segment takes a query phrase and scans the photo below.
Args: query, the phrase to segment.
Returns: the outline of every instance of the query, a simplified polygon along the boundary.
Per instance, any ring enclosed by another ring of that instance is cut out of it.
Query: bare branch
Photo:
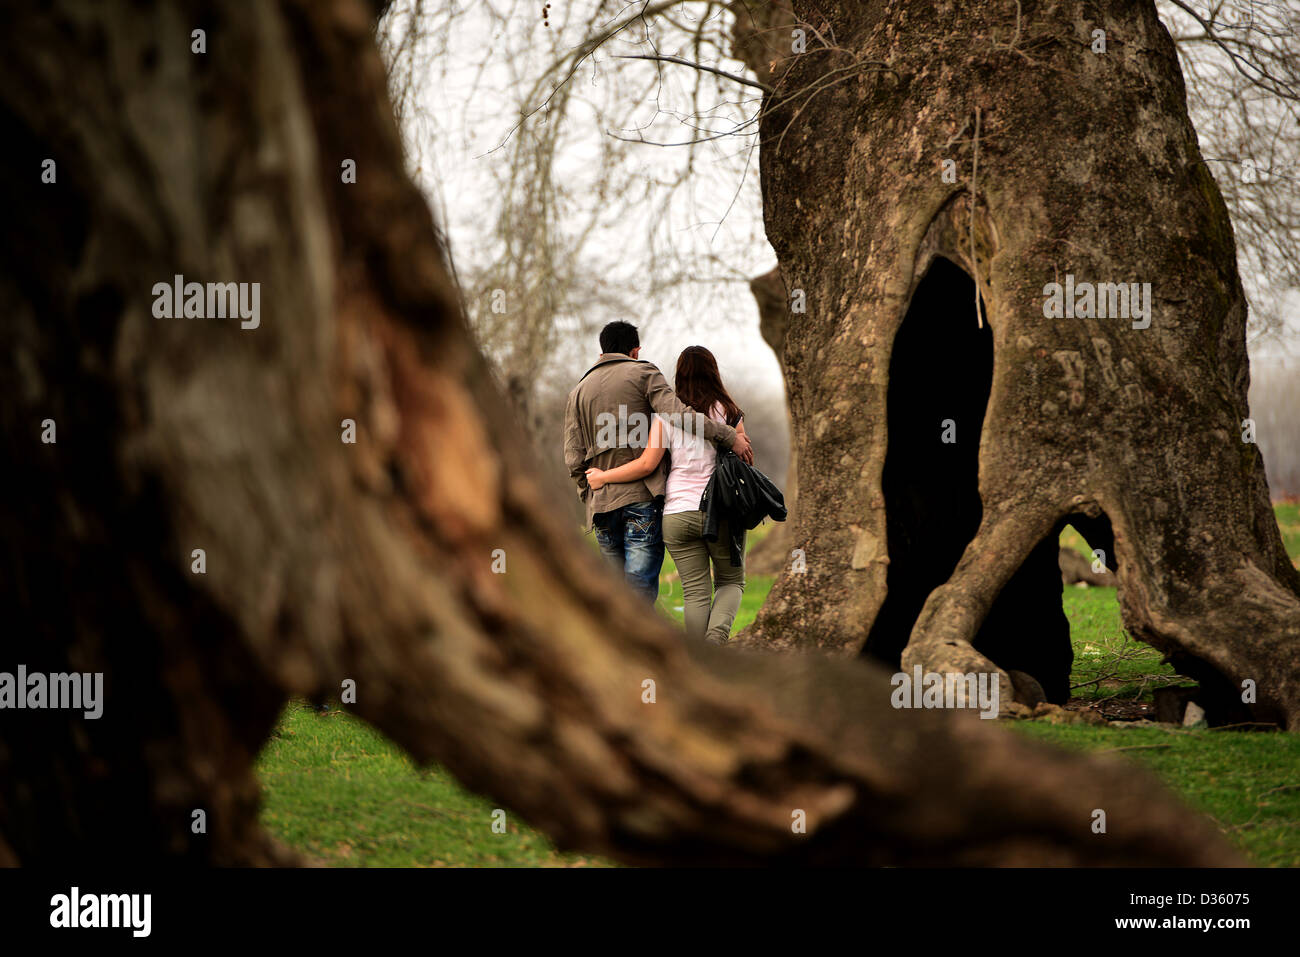
[[[774,92],[774,88],[767,84],[731,73],[717,68],[697,63],[678,57],[666,55],[621,55],[614,58],[621,59],[651,60],[674,63],[689,66],[697,70],[712,73],[761,90],[768,94]]]

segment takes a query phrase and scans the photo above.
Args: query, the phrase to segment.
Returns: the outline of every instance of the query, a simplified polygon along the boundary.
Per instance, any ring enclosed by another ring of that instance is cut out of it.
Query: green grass
[[[1099,587],[1086,588],[1066,587],[1063,593],[1063,608],[1070,622],[1071,640],[1075,655],[1071,679],[1074,696],[1082,699],[1121,698],[1139,698],[1147,701],[1156,687],[1188,683],[1169,666],[1161,663],[1161,654],[1150,646],[1132,639],[1124,629],[1115,588]]]
[[[1300,568],[1300,501],[1274,505],[1274,509],[1279,525],[1286,550],[1296,564]]]
[[[494,804],[461,788],[451,775],[436,768],[420,769],[392,742],[363,722],[340,710],[321,717],[298,700],[288,706],[274,735],[260,756],[257,772],[263,786],[262,825],[278,840],[315,860],[337,866],[582,866],[602,863],[586,855],[560,855],[543,835],[519,823],[507,809],[505,834],[492,832]]]
[[[263,785],[262,825],[279,840],[315,860],[338,866],[599,866],[608,863],[590,856],[559,854],[545,837],[517,821],[508,810],[506,834],[492,833],[492,803],[461,788],[450,775],[438,768],[420,769],[380,733],[342,711],[322,718],[297,701],[286,708],[276,733],[259,758],[258,773]],[[1088,751],[1138,747],[1123,756],[1149,768],[1188,803],[1214,818],[1231,841],[1260,865],[1300,867],[1300,735],[1174,728],[1061,725],[1024,721],[1006,723],[1013,731],[1066,748]],[[1075,653],[1072,683],[1079,698],[1149,698],[1156,686],[1182,682],[1153,649],[1126,636],[1114,588],[1066,588],[1063,597]],[[750,625],[774,584],[771,576],[750,576],[733,632]],[[681,589],[670,557],[665,559],[659,610],[671,619],[681,623]],[[1275,506],[1288,554],[1300,557],[1300,504]],[[1091,555],[1081,537],[1067,527],[1061,543]],[[751,547],[767,530],[759,528],[749,541]]]
[[[1151,770],[1191,806],[1211,816],[1233,844],[1259,866],[1300,867],[1300,735],[1285,733],[1259,733],[1155,727],[1114,728],[1079,725],[1057,725],[1027,721],[1007,723],[1017,733],[1070,750],[1101,751],[1122,747],[1138,748],[1121,756]]]
[[[1072,548],[1091,560],[1093,557],[1091,549],[1081,534],[1071,526],[1067,525],[1060,535],[1060,546],[1068,548]]]

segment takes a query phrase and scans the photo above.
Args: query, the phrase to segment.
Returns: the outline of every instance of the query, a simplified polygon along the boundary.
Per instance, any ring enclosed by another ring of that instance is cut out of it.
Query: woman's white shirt
[[[687,422],[679,423],[661,415],[660,419],[663,423],[665,446],[671,458],[671,465],[666,484],[664,514],[699,510],[701,500],[716,466],[716,447]],[[715,421],[725,424],[725,414],[720,403],[716,403],[709,416]]]

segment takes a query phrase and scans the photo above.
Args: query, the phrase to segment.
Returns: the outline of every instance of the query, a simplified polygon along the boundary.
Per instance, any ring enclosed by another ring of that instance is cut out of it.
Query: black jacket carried
[[[786,519],[787,511],[781,491],[762,473],[746,463],[733,452],[719,448],[715,469],[699,506],[704,513],[703,539],[717,542],[720,524],[726,521],[730,534],[730,556],[734,567],[743,564],[743,532],[756,527],[766,516],[780,522]]]

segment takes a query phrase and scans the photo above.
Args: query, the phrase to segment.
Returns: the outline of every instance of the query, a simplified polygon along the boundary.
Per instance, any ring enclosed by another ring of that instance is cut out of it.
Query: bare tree
[[[479,8],[474,24],[429,17],[425,29],[443,31],[429,50],[457,47],[469,75],[470,106],[424,135],[424,141],[445,140],[459,129],[491,127],[497,135],[474,162],[491,173],[491,182],[477,201],[496,224],[490,236],[474,237],[457,254],[472,320],[480,341],[507,380],[521,385],[559,363],[573,371],[567,343],[594,341],[590,333],[600,320],[623,316],[651,326],[698,313],[702,289],[743,283],[750,260],[767,257],[757,219],[751,215],[734,243],[717,232],[742,190],[752,213],[756,172],[751,170],[747,188],[731,141],[721,140],[703,151],[650,151],[644,143],[661,124],[660,106],[683,97],[691,114],[714,117],[729,128],[758,96],[753,92],[736,103],[732,81],[720,78],[717,90],[696,82],[697,72],[679,67],[665,75],[660,62],[625,59],[655,48],[660,27],[693,40],[672,50],[705,57],[726,37],[720,7],[709,4],[654,4],[634,6],[601,2],[555,8],[544,27],[534,5],[515,3]],[[409,34],[409,3],[392,7],[381,28],[402,91],[409,85],[411,57],[399,41]],[[726,102],[705,102],[723,90]],[[673,292],[686,283],[692,288],[680,297]]]
[[[1286,325],[1286,297],[1300,286],[1300,8],[1282,0],[1197,1],[1163,0],[1157,6],[1176,44],[1187,91],[1188,107],[1206,160],[1228,206],[1237,242],[1240,269],[1251,310],[1248,333],[1271,342],[1295,340],[1300,327]]]

